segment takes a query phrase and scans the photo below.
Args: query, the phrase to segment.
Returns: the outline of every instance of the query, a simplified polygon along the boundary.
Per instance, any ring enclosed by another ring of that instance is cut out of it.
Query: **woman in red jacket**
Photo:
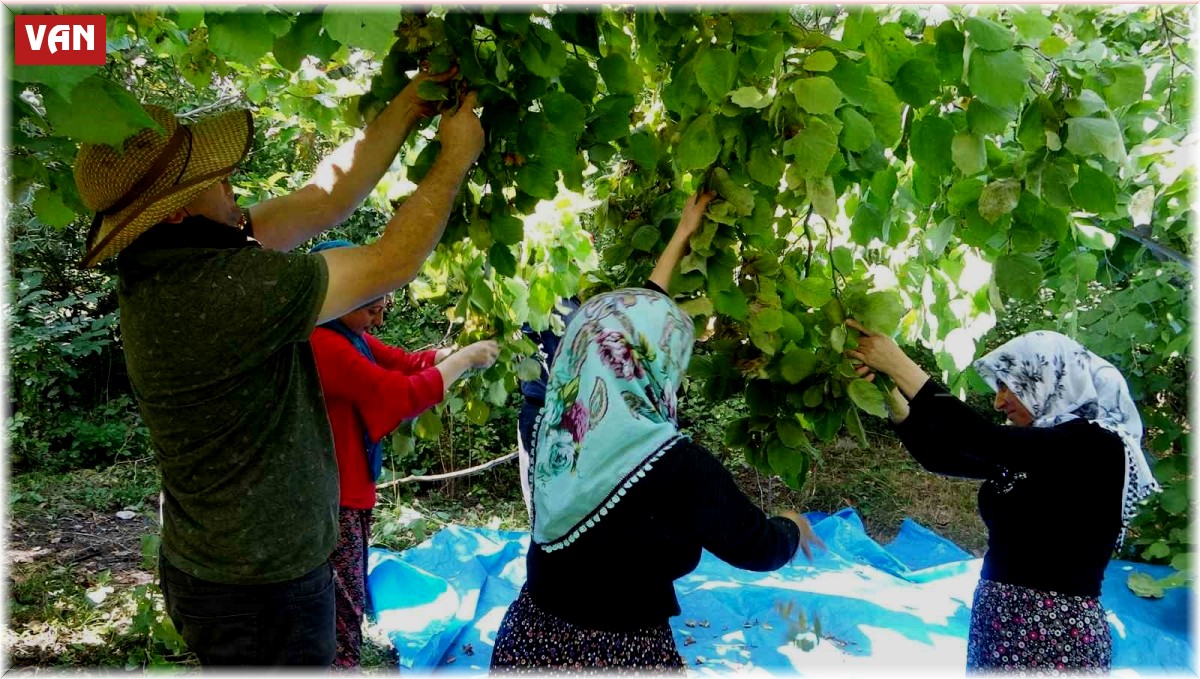
[[[361,643],[361,627],[365,609],[365,575],[376,482],[382,466],[382,439],[407,420],[442,402],[448,386],[470,369],[487,368],[495,362],[499,349],[494,341],[480,341],[456,351],[446,348],[413,353],[381,343],[369,331],[382,325],[389,300],[381,298],[316,328],[311,339],[335,444],[340,481],[339,538],[331,559],[335,574],[337,643],[334,668],[357,668]],[[353,245],[346,241],[330,241],[316,246],[313,251]]]

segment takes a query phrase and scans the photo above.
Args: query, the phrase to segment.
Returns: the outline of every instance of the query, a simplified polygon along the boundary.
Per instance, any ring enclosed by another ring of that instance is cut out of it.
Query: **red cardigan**
[[[317,326],[311,340],[334,438],[340,481],[340,506],[354,509],[374,508],[376,497],[374,480],[369,478],[363,434],[364,423],[372,440],[380,440],[393,431],[405,420],[413,418],[442,401],[444,388],[441,374],[434,366],[436,351],[410,353],[384,344],[367,333],[365,338],[377,363],[373,364],[355,349],[348,339],[332,330]]]

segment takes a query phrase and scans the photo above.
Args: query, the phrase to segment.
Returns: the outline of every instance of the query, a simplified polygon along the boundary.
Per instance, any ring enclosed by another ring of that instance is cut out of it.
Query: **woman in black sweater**
[[[859,373],[873,380],[872,370],[890,375],[895,383],[890,407],[894,426],[906,448],[930,472],[985,481],[979,492],[979,511],[989,531],[989,544],[973,606],[968,644],[967,671],[1107,672],[1111,664],[1112,640],[1099,597],[1105,568],[1141,501],[1158,488],[1140,446],[1142,424],[1123,377],[1114,366],[1059,332],[1037,331],[1017,337],[975,362],[975,370],[996,391],[995,408],[1005,412],[1012,426],[994,425],[935,382],[888,337],[871,332],[852,319],[846,324],[862,332],[857,348],[846,355],[863,363]]]
[[[672,581],[695,570],[703,548],[736,567],[759,571],[774,570],[786,564],[800,547],[811,559],[811,544],[820,544],[805,519],[795,512],[770,518],[739,490],[729,472],[706,450],[688,440],[676,427],[677,393],[692,353],[693,321],[662,291],[708,200],[702,196],[689,201],[679,228],[646,287],[597,295],[583,304],[568,325],[551,366],[545,402],[536,425],[530,471],[532,491],[532,538],[527,560],[527,583],[501,622],[492,657],[492,671],[617,671],[623,669],[684,671],[667,619],[681,612]]]

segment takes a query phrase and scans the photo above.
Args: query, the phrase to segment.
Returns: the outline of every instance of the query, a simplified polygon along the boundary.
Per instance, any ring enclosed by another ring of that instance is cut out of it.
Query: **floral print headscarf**
[[[1142,500],[1160,489],[1141,447],[1142,423],[1123,376],[1111,363],[1096,355],[1071,338],[1053,331],[1035,331],[1015,338],[974,362],[975,371],[996,391],[1002,382],[1031,413],[1034,427],[1051,427],[1076,418],[1086,419],[1119,436],[1125,447],[1126,467],[1122,507],[1122,529],[1118,541],[1119,545]]]
[[[544,405],[537,424],[529,473],[533,494],[533,539],[548,552],[566,547],[604,517],[626,493],[681,436],[676,425],[677,392],[691,356],[694,333],[693,321],[663,294],[645,289],[624,289],[592,297],[582,305],[566,329],[550,368]]]

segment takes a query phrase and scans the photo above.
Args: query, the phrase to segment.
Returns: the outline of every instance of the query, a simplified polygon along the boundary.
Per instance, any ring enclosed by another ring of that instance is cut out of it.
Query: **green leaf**
[[[272,49],[275,38],[265,15],[251,12],[241,13],[220,13],[208,12],[205,17],[205,22],[209,27],[208,44],[213,53],[224,59],[249,65],[254,64],[264,55]]]
[[[1005,110],[1017,110],[1025,96],[1027,88],[1028,68],[1020,55],[1011,50],[992,52],[978,50],[971,52],[968,72],[968,82],[972,91],[978,98],[991,106]]]
[[[697,59],[695,69],[696,81],[711,101],[718,102],[723,100],[733,87],[736,81],[738,68],[738,59],[732,52],[723,48],[712,48],[704,51]]]
[[[1080,92],[1078,96],[1066,99],[1063,105],[1064,110],[1072,117],[1087,117],[1097,112],[1108,112],[1108,106],[1104,99],[1094,91],[1089,89],[1085,89]]]
[[[620,94],[637,95],[643,90],[643,72],[627,55],[615,53],[598,60],[597,67],[609,92],[613,94]]]
[[[802,178],[815,178],[823,176],[838,148],[837,135],[828,125],[819,119],[813,118],[808,121],[808,125],[784,145],[785,155],[790,151],[794,157],[793,164]]]
[[[832,328],[829,335],[829,344],[831,349],[836,353],[840,353],[844,350],[847,337],[847,327],[843,325],[839,325]]]
[[[732,448],[744,448],[750,443],[750,431],[749,426],[752,418],[744,417],[731,421],[727,426],[724,438],[725,445]]]
[[[567,62],[560,76],[560,82],[566,91],[580,101],[592,101],[596,95],[598,80],[596,71],[589,67],[586,61],[571,56]]]
[[[626,154],[629,159],[634,161],[641,168],[648,170],[653,170],[657,164],[659,156],[659,146],[657,138],[647,130],[641,130],[628,137]]]
[[[1001,291],[1010,297],[1018,299],[1031,300],[1036,299],[1043,279],[1043,270],[1039,261],[1031,256],[1024,254],[1005,254],[997,258],[995,265],[995,280]]]
[[[1151,576],[1142,572],[1133,572],[1128,578],[1126,582],[1129,589],[1136,595],[1143,598],[1162,598],[1165,594],[1165,589],[1160,583]]]
[[[437,440],[440,436],[443,430],[443,426],[441,418],[435,410],[427,410],[418,417],[413,425],[414,434],[419,438],[427,440]]]
[[[789,448],[800,450],[807,450],[808,440],[803,428],[797,423],[795,419],[788,417],[782,417],[776,423],[776,431],[781,442]]]
[[[744,294],[738,287],[733,287],[727,290],[722,290],[710,295],[715,310],[736,320],[745,320],[748,315],[749,308]]]
[[[979,198],[979,214],[990,223],[995,223],[997,219],[1012,212],[1018,204],[1021,196],[1022,188],[1020,180],[1010,178],[994,181],[984,187]]]
[[[473,424],[480,426],[486,424],[490,416],[491,409],[487,403],[472,398],[466,405],[464,412],[466,419]]]
[[[399,18],[399,12],[389,13],[367,8],[356,8],[352,6],[326,7],[321,19],[327,35],[348,48],[358,48],[370,51],[382,58],[396,40],[395,31]]]
[[[1065,146],[1067,150],[1081,158],[1099,154],[1117,163],[1123,163],[1126,157],[1124,143],[1120,129],[1115,121],[1110,119],[1090,118],[1071,118],[1066,121],[1068,129],[1068,136]]]
[[[1009,125],[1017,116],[1017,108],[998,108],[987,104],[978,98],[973,98],[968,106],[967,115],[968,125],[971,131],[979,135],[995,135],[1004,133]]]
[[[752,328],[761,332],[773,332],[780,329],[783,324],[783,317],[782,312],[779,308],[763,307],[758,309],[750,315],[749,323]]]
[[[1155,195],[1155,187],[1151,185],[1139,189],[1130,199],[1128,209],[1134,226],[1147,225],[1152,223],[1153,218]]]
[[[552,199],[557,195],[557,172],[549,166],[540,162],[530,162],[520,167],[517,171],[515,177],[517,186],[521,191],[533,197],[547,200]]]
[[[792,347],[785,351],[780,361],[780,370],[784,379],[791,384],[799,383],[815,371],[818,361],[816,355],[808,351]]]
[[[889,23],[880,26],[866,39],[864,49],[871,66],[872,74],[886,81],[891,81],[895,79],[900,68],[915,55],[915,47],[905,34],[902,26],[895,23]]]
[[[986,167],[986,153],[983,137],[969,132],[960,132],[954,136],[952,143],[952,156],[954,163],[964,175],[970,176],[983,171]]]
[[[905,63],[899,70],[893,87],[896,94],[901,100],[915,107],[925,107],[941,93],[941,76],[934,61],[923,58],[915,58]]]
[[[592,118],[587,126],[596,142],[606,142],[616,140],[627,136],[630,131],[630,114],[635,104],[634,97],[627,95],[609,95],[596,102],[593,108]]]
[[[772,98],[761,92],[756,87],[750,86],[735,89],[731,94],[731,101],[735,104],[743,108],[760,109],[767,107],[772,103]]]
[[[858,49],[864,42],[878,28],[878,20],[875,10],[869,6],[857,6],[848,8],[848,15],[845,21],[842,39],[842,44],[849,49]]]
[[[798,79],[792,82],[791,90],[800,106],[811,113],[822,115],[832,115],[842,100],[842,94],[833,80],[825,76],[817,76],[808,78]]]
[[[990,20],[975,18],[968,18],[965,23],[967,34],[972,43],[984,50],[997,51],[1005,50],[1013,46],[1014,40],[1013,34],[1008,28]]]
[[[909,144],[909,149],[915,162],[935,176],[944,176],[953,172],[951,150],[955,132],[953,124],[933,113],[929,113],[914,123]]]
[[[802,67],[806,70],[812,72],[827,72],[833,69],[837,64],[836,56],[828,51],[823,50],[814,52],[805,58]]]
[[[489,261],[498,274],[507,277],[512,277],[516,275],[517,267],[517,262],[509,247],[501,243],[494,243],[488,251],[488,257]]]
[[[795,294],[802,303],[811,308],[821,308],[833,298],[832,284],[829,280],[815,277],[809,277],[800,281],[796,286]]]
[[[871,382],[860,378],[850,382],[847,391],[850,398],[857,407],[867,413],[883,418],[888,416],[884,394]]]
[[[1069,46],[1064,39],[1052,34],[1040,42],[1039,46],[1041,51],[1051,58],[1061,55]]]
[[[1053,30],[1053,23],[1043,15],[1039,6],[1026,9],[1019,10],[1010,10],[1010,18],[1022,40],[1029,42],[1034,42],[1050,36]]]
[[[72,92],[72,99],[69,104],[54,92],[47,92],[44,97],[47,116],[56,133],[79,142],[105,144],[119,148],[123,141],[140,130],[148,127],[160,129],[131,94],[124,88],[109,79],[99,76],[92,76],[80,83]]]
[[[635,232],[630,242],[634,249],[646,252],[652,252],[660,239],[660,234],[657,228],[648,224],[642,224]]]
[[[714,307],[710,299],[704,295],[678,304],[679,308],[690,316],[712,316],[714,312]]]
[[[60,229],[67,226],[74,220],[76,213],[62,201],[61,194],[49,187],[42,187],[37,192],[32,204],[32,208],[39,221],[49,226]]]
[[[884,239],[883,226],[883,216],[879,208],[874,203],[860,203],[852,218],[850,232],[852,241],[865,247],[869,246],[873,238]]]
[[[446,101],[449,97],[449,86],[431,80],[422,80],[417,85],[417,94],[423,99],[427,101]]]
[[[712,115],[707,113],[699,116],[690,123],[681,138],[678,147],[677,158],[680,168],[684,170],[703,169],[713,164],[720,152],[721,146],[716,130],[715,122]]]
[[[566,65],[567,61],[567,54],[565,46],[561,38],[551,30],[538,24],[531,24],[530,31],[520,45],[519,52],[522,61],[531,73],[537,76],[549,79],[558,77]]]
[[[1102,228],[1078,222],[1074,222],[1073,226],[1076,237],[1080,245],[1093,250],[1109,250],[1113,248],[1115,244],[1115,236],[1110,232]]]
[[[561,92],[553,92],[542,98],[542,108],[549,124],[567,134],[572,140],[577,141],[585,128],[586,109],[580,101],[570,94]]]
[[[1079,180],[1071,189],[1071,195],[1076,205],[1081,209],[1099,214],[1108,214],[1116,211],[1117,191],[1116,184],[1108,174],[1095,169],[1085,163],[1079,165]]]
[[[832,178],[827,176],[816,179],[810,178],[806,180],[806,190],[816,213],[827,220],[831,222],[837,217],[839,211],[837,199]]]
[[[895,333],[905,312],[903,301],[897,292],[889,290],[872,292],[866,295],[865,300],[853,310],[856,319],[866,327],[876,332],[888,335]]]
[[[514,245],[521,242],[524,236],[524,223],[522,219],[506,212],[497,212],[491,216],[491,232],[495,241],[506,245]]]
[[[838,111],[838,115],[842,122],[843,126],[840,137],[842,146],[848,150],[859,154],[871,147],[876,141],[875,131],[870,121],[851,107],[844,107]]]
[[[938,26],[934,33],[936,44],[936,58],[939,70],[945,84],[957,84],[963,77],[965,38],[952,21],[948,19]]]
[[[756,145],[750,149],[750,156],[746,168],[752,179],[772,189],[778,189],[785,169],[785,162],[774,153],[771,147],[764,145]]]
[[[729,202],[739,216],[749,216],[754,210],[754,195],[752,190],[731,180],[728,172],[723,168],[715,168],[712,175],[712,185],[716,190],[719,196]]]
[[[299,15],[287,34],[273,39],[272,52],[280,65],[289,70],[295,71],[299,69],[304,58],[311,55],[320,61],[326,61],[340,46],[325,33],[321,32],[323,25],[321,15],[304,13]]]
[[[593,54],[600,54],[599,39],[599,33],[597,29],[597,23],[600,19],[599,13],[582,11],[583,12],[556,12],[551,19],[552,25],[556,32],[566,41],[584,48]]]
[[[1131,64],[1121,64],[1104,69],[1112,82],[1104,88],[1104,97],[1110,107],[1117,108],[1130,105],[1142,101],[1146,85],[1145,72],[1142,66]]]
[[[11,72],[11,77],[15,82],[44,84],[55,92],[66,101],[71,101],[71,93],[80,83],[99,72],[101,67],[95,66],[14,66]]]
[[[1044,120],[1040,104],[1044,100],[1040,98],[1027,106],[1021,118],[1017,136],[1018,140],[1026,151],[1037,151],[1045,146],[1045,131]]]

